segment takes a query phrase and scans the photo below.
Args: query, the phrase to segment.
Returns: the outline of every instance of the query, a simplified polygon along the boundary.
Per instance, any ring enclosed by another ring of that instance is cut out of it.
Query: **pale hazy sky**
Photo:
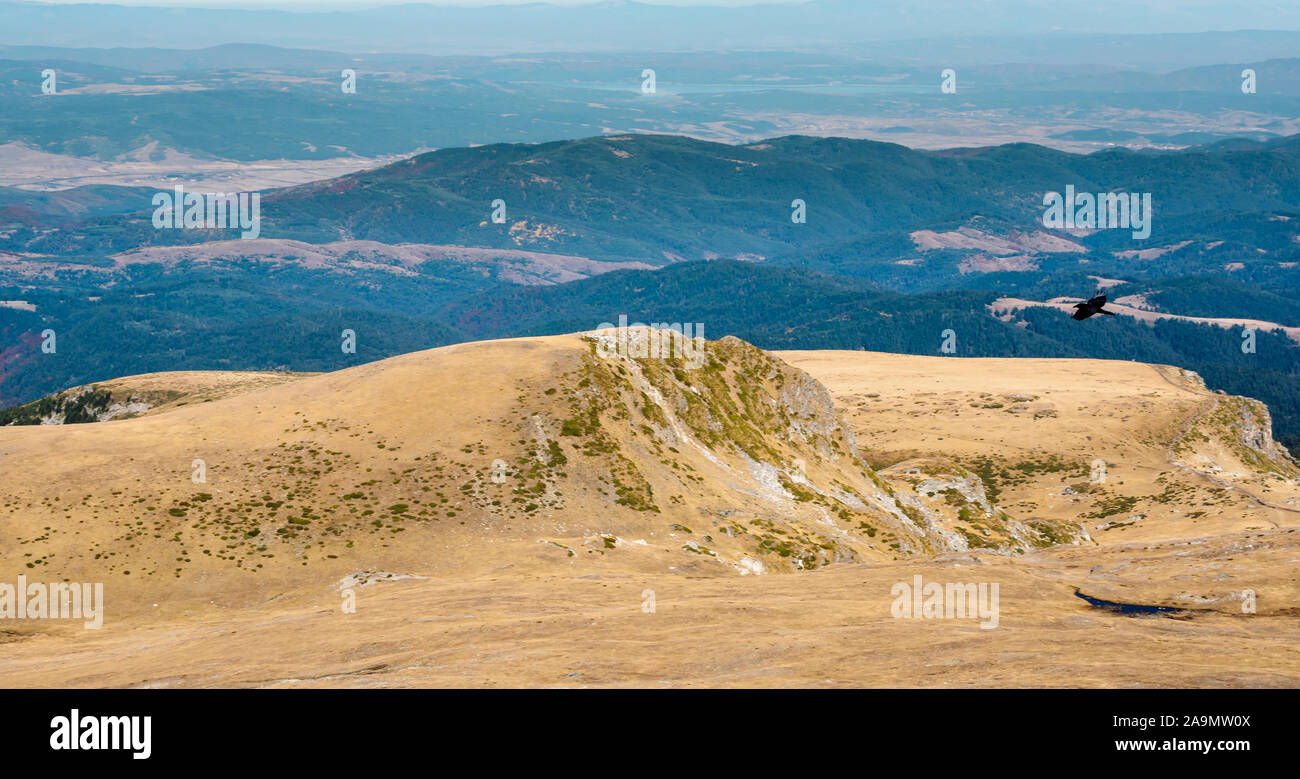
[[[242,8],[308,10],[328,8],[358,8],[418,4],[465,6],[478,6],[524,4],[581,5],[609,1],[604,0],[263,0],[113,0],[97,4],[166,7]],[[641,3],[652,5],[697,6],[736,6],[777,3],[799,3],[807,0],[634,0]],[[84,4],[88,0],[32,0],[41,4]]]

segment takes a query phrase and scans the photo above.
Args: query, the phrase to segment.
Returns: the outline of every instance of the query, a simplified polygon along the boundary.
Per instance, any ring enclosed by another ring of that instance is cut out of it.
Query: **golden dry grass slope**
[[[0,427],[0,569],[36,581],[104,582],[105,627],[91,632],[68,620],[0,620],[0,685],[199,686],[426,686],[1187,685],[1296,685],[1300,470],[1270,437],[1267,410],[1253,401],[1209,393],[1192,374],[1152,365],[1068,360],[974,360],[841,352],[766,353],[731,337],[709,343],[701,360],[609,355],[610,333],[461,344],[320,375],[161,374],[112,382],[115,394],[160,393],[169,400],[136,417],[90,424]],[[1001,602],[994,630],[969,619],[895,619],[895,584],[924,581],[998,584]],[[1179,607],[1174,617],[1128,617],[1096,609],[1074,595],[1076,588],[1098,599]]]

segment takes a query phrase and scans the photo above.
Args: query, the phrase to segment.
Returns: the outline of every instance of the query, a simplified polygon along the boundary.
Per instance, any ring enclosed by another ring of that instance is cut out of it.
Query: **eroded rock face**
[[[908,509],[910,515],[926,530],[931,542],[929,552],[950,552],[982,550],[1006,554],[1019,554],[1031,549],[1062,544],[1077,544],[1090,540],[1086,530],[1080,523],[1037,519],[1025,521],[1015,519],[989,501],[984,484],[978,476],[967,469],[942,458],[914,458],[882,470],[880,475],[893,486],[896,499]]]
[[[1262,478],[1300,479],[1300,466],[1285,448],[1273,439],[1271,416],[1265,404],[1254,399],[1229,395],[1215,396],[1212,406],[1203,413],[1173,445],[1172,450],[1175,461],[1216,479],[1230,481],[1255,481]]]
[[[1294,464],[1294,460],[1288,451],[1273,439],[1271,416],[1266,406],[1260,402],[1245,398],[1240,405],[1238,420],[1230,425],[1236,430],[1238,440],[1242,446],[1257,453],[1268,460]]]
[[[91,385],[64,391],[21,406],[3,410],[0,414],[0,425],[56,425],[101,422],[143,414],[160,403],[171,399],[175,393],[135,393],[128,390],[110,390]]]
[[[635,466],[644,494],[655,498],[640,504],[644,510],[674,514],[660,497],[701,492],[705,484],[721,483],[735,491],[725,509],[715,505],[696,506],[727,541],[695,551],[735,563],[737,553],[763,562],[766,570],[807,569],[833,562],[979,549],[1002,554],[1022,553],[1031,548],[1079,541],[1087,536],[1077,524],[1017,522],[991,503],[979,476],[946,461],[914,461],[891,468],[883,478],[863,460],[851,429],[839,414],[829,391],[813,377],[732,336],[707,344],[695,366],[684,359],[610,355],[611,336],[604,332],[591,336],[593,348],[580,396],[601,419],[601,428],[647,432],[650,458],[635,451],[644,444],[634,432],[630,439],[600,445]],[[669,473],[658,474],[652,462],[663,455],[693,470],[684,482]],[[657,336],[634,332],[620,336],[625,344],[650,343]]]
[[[605,330],[591,335],[592,353],[585,366],[574,419],[563,424],[578,429],[578,412],[600,423],[580,425],[586,430],[631,431],[631,436],[611,435],[596,446],[620,461],[623,472],[634,469],[637,476],[621,475],[620,484],[644,483],[643,495],[656,497],[640,504],[644,510],[674,514],[671,503],[705,503],[694,507],[718,530],[711,546],[696,545],[689,550],[727,562],[746,573],[813,568],[835,561],[885,558],[926,548],[916,529],[873,470],[860,458],[850,429],[838,415],[828,390],[807,374],[732,336],[700,346],[702,359],[692,361],[685,355],[646,357],[644,348],[613,351],[614,344],[641,345],[663,338],[634,331],[616,336]],[[727,488],[721,495],[708,496],[716,484]],[[684,526],[693,519],[688,516],[674,526]],[[761,566],[737,562],[742,559],[757,561]],[[671,472],[656,467],[668,463]]]

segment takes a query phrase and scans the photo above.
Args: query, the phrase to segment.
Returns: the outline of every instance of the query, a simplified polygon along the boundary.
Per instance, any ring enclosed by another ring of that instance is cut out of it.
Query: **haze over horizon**
[[[1300,30],[1300,7],[1292,3],[1191,2],[1099,0],[1082,19],[1070,4],[1017,0],[977,6],[963,0],[873,0],[809,0],[802,2],[652,4],[633,2],[553,3],[396,4],[376,3],[325,8],[253,3],[238,5],[163,2],[131,4],[0,2],[0,26],[10,44],[77,46],[161,46],[197,48],[226,43],[269,43],[281,46],[369,51],[476,54],[553,51],[668,50],[747,48],[834,48],[850,51],[874,44],[915,40],[1034,36],[1117,35]]]

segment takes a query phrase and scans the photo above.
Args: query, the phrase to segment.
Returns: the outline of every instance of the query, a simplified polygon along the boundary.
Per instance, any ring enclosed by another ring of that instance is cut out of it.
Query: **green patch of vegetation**
[[[1109,495],[1096,500],[1093,511],[1082,515],[1083,517],[1100,519],[1131,511],[1136,507],[1139,498],[1130,496]]]

